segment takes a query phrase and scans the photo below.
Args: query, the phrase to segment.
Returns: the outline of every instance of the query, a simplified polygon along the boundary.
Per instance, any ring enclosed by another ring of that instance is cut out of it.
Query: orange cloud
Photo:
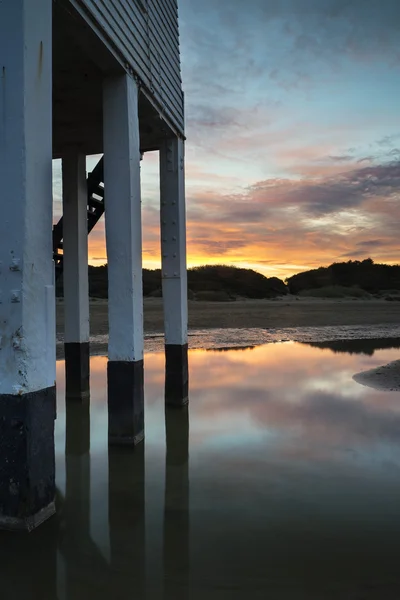
[[[287,179],[270,179],[255,184],[235,194],[202,189],[200,178],[209,176],[199,168],[189,169],[187,180],[187,234],[189,266],[224,263],[253,268],[270,276],[286,277],[298,271],[341,260],[369,256],[378,261],[393,263],[398,262],[397,241],[397,228],[393,215],[397,209],[400,168],[398,163],[357,168],[336,157],[332,157],[332,165],[315,165],[315,172],[299,180]],[[143,261],[145,267],[155,268],[160,266],[160,245],[158,201],[151,200],[143,204]],[[103,219],[89,237],[89,255],[91,264],[103,264],[106,258]],[[220,181],[224,186],[224,177],[215,177],[211,173],[210,180]],[[336,172],[340,164],[340,174]]]

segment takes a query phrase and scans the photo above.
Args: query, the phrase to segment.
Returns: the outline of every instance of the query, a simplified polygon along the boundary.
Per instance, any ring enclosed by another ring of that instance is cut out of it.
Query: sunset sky
[[[269,276],[286,277],[296,272],[336,261],[371,257],[377,262],[399,263],[400,191],[400,0],[180,0],[182,69],[186,103],[186,186],[189,266],[210,263],[222,263],[253,268]],[[146,154],[142,165],[144,267],[159,267],[158,154]],[[106,262],[103,219],[89,238],[90,263],[99,265]],[[55,214],[60,212],[60,182],[55,165]],[[94,159],[89,159],[88,170],[93,165]]]

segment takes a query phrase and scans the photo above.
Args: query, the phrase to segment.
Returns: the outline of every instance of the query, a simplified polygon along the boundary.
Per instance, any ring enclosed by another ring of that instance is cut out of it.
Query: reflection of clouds
[[[225,352],[197,350],[190,352],[190,383],[191,443],[197,446],[219,447],[237,445],[267,445],[270,453],[297,457],[330,455],[334,449],[356,446],[367,447],[379,444],[396,443],[400,438],[400,411],[397,394],[384,393],[361,386],[352,380],[352,374],[397,358],[395,349],[378,350],[374,356],[334,354],[330,351],[290,342],[269,344],[240,352],[230,351]],[[165,358],[161,351],[145,354],[145,382],[146,410],[151,422],[162,418]],[[91,357],[92,445],[103,436],[107,421],[104,407],[106,400],[106,357]],[[58,365],[59,390],[62,386],[61,361]]]
[[[191,433],[192,441],[202,445],[216,435],[230,435],[236,429],[238,437],[257,438],[262,431],[270,447],[285,452],[302,454],[312,452],[319,455],[329,447],[357,444],[366,445],[400,440],[400,414],[393,394],[384,397],[377,392],[363,389],[352,380],[352,376],[360,365],[373,364],[375,360],[364,357],[336,355],[296,344],[275,344],[256,348],[250,353],[229,353],[225,354],[196,352],[191,354],[191,406],[195,415]],[[379,361],[382,356],[393,356],[393,352],[387,350],[374,359]]]
[[[91,439],[90,499],[92,544],[81,524],[79,511],[86,510],[77,496],[66,532],[60,527],[57,543],[72,539],[68,552],[57,555],[59,593],[76,598],[64,582],[87,588],[86,597],[99,597],[99,589],[118,598],[136,587],[142,598],[143,572],[151,575],[145,579],[150,597],[154,589],[165,597],[182,598],[194,595],[239,597],[246,588],[249,597],[322,598],[345,597],[398,598],[399,482],[398,437],[400,433],[398,394],[384,394],[356,385],[348,374],[393,360],[397,351],[379,349],[374,356],[334,354],[331,350],[280,342],[242,352],[189,352],[191,384],[189,429],[186,411],[164,412],[164,356],[162,352],[145,354],[146,428],[145,471],[136,453],[113,452],[108,462],[106,424],[90,431],[102,439],[99,445]],[[102,412],[106,417],[106,357],[91,358],[91,399],[92,419]],[[24,542],[23,553],[4,547],[4,563],[15,578],[22,562],[38,570],[37,556],[41,544],[29,549]],[[62,423],[63,361],[57,363],[59,403],[58,428]],[[98,552],[104,540],[106,552],[111,544],[111,567]],[[57,467],[57,486],[65,463],[64,446]],[[44,564],[56,556],[56,548],[41,540],[50,552]],[[42,581],[29,589],[30,595],[44,590]],[[109,463],[111,484],[107,487]]]

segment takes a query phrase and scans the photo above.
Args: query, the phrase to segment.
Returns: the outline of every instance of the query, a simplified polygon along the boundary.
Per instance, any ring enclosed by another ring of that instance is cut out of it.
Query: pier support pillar
[[[87,212],[86,156],[72,151],[62,159],[63,194],[63,247],[65,331],[64,338],[66,381],[66,400],[86,400],[89,396],[89,300],[88,277],[88,247]]]
[[[165,400],[167,405],[176,406],[185,405],[188,401],[188,345],[187,322],[188,318],[187,297],[186,235],[184,164],[184,142],[179,138],[166,139],[160,150],[160,188],[161,212],[162,289],[164,310],[166,370],[165,379]]]
[[[52,259],[52,0],[0,2],[0,175],[1,189],[0,212],[0,529],[31,530],[54,513],[55,483],[54,438],[55,400],[55,319],[54,267]]]
[[[104,124],[104,183],[106,191],[105,213],[108,268],[109,339],[108,354],[108,401],[109,443],[137,445],[144,438],[144,391],[143,346],[142,247],[141,216],[140,151],[138,104],[138,89],[136,81],[128,74],[107,78],[104,83],[104,100],[103,104]]]

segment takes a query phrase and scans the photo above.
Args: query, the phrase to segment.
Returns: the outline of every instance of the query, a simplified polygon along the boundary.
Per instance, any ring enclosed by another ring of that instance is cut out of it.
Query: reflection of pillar
[[[66,567],[66,596],[68,600],[82,597],[82,583],[76,575],[76,564],[82,569],[84,565],[96,564],[91,551],[93,543],[90,538],[90,420],[89,403],[71,403],[66,403],[66,491],[61,516],[64,523],[62,545],[62,549]]]
[[[87,205],[86,162],[86,156],[72,151],[62,159],[63,190],[63,266],[64,288],[65,333],[66,400],[80,400],[89,397],[89,311]]]
[[[91,485],[90,470],[90,426],[89,403],[68,403],[66,407],[66,494],[64,499],[60,493],[57,499],[58,513],[58,519],[60,523],[59,542],[58,548],[65,565],[65,584],[62,589],[63,597],[67,600],[75,600],[79,598],[91,598],[97,595],[100,589],[105,598],[111,598],[114,590],[113,577],[109,570],[109,565],[92,539],[90,533],[90,509],[91,505],[90,490]],[[100,498],[93,501],[102,502]]]
[[[0,528],[31,530],[54,513],[55,479],[54,437],[55,399],[55,315],[54,268],[52,257],[52,0],[14,0],[10,2],[0,2],[0,219],[0,484]]]
[[[144,446],[142,443],[133,454],[129,449],[121,447],[109,447],[109,519],[111,570],[114,574],[114,591],[115,597],[126,597],[129,589],[132,597],[145,598],[145,577],[146,573],[145,550],[145,479]]]
[[[160,149],[160,187],[161,211],[162,288],[164,309],[166,369],[165,398],[166,404],[180,406],[186,404],[188,400],[188,348],[187,325],[188,316],[187,301],[186,239],[185,197],[184,176],[184,141],[178,138],[165,140]]]
[[[89,535],[90,523],[90,420],[89,403],[79,404],[70,403],[66,405],[66,491],[64,507],[65,510],[71,518],[69,523],[79,523],[80,534]]]
[[[137,445],[144,438],[143,322],[142,271],[141,208],[138,88],[134,78],[127,74],[107,78],[104,85],[104,183],[106,191],[105,216],[108,269],[109,340],[108,387],[109,443]]]
[[[0,596],[2,600],[37,599],[57,600],[57,544],[58,524],[57,519],[51,519],[31,535],[27,536],[11,536],[3,534],[0,538],[0,552],[1,592]]]
[[[164,566],[165,598],[175,598],[179,600],[189,597],[189,482],[189,420],[188,409],[186,406],[182,411],[166,410],[166,473],[164,519]],[[175,581],[175,586],[171,583]]]

